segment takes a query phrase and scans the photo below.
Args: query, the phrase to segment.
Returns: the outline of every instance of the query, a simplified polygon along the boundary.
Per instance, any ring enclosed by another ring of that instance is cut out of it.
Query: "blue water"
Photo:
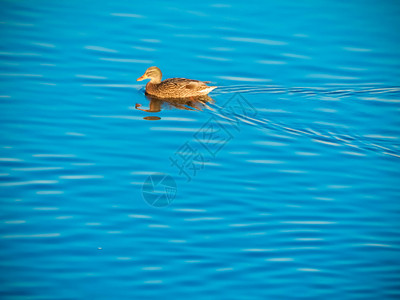
[[[2,0],[0,16],[0,113],[1,117],[0,162],[1,215],[0,228],[1,299],[397,299],[400,295],[400,51],[400,4],[396,1],[198,1],[22,1]],[[152,64],[162,69],[165,78],[183,77],[209,81],[220,87],[210,94],[211,100],[193,109],[192,103],[161,103],[161,112],[145,112],[134,108],[137,103],[147,110],[150,104],[144,93],[144,83],[135,81]],[[148,190],[150,178],[170,178],[167,193],[159,183],[153,194]],[[149,197],[167,195],[150,206]]]

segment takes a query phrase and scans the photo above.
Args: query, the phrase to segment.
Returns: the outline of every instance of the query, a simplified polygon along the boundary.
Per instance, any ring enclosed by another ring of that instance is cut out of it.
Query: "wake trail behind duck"
[[[238,113],[231,110],[227,111],[224,107],[217,104],[211,104],[214,109],[210,112],[218,117],[226,120],[230,122],[235,122],[240,121],[261,129],[268,129],[274,131],[278,134],[286,133],[292,135],[302,136],[310,138],[314,142],[322,143],[327,145],[336,146],[344,146],[361,151],[371,151],[400,158],[400,145],[377,138],[358,136],[350,131],[345,134],[330,130],[322,130],[319,128],[305,128],[289,126],[287,124],[263,117],[258,114],[257,118]],[[396,94],[400,92],[400,87],[353,89],[349,88],[343,89],[311,88],[307,87],[293,88],[281,88],[274,86],[250,86],[238,85],[236,86],[226,86],[219,89],[220,94],[233,93],[242,93],[246,94],[253,93],[281,93],[285,94],[290,93],[306,95],[327,95],[339,97],[343,97],[358,94],[356,95],[391,94]],[[381,101],[400,102],[400,100],[394,99],[385,100]]]

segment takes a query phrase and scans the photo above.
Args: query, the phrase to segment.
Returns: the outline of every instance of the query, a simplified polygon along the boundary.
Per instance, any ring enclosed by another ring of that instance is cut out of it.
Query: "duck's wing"
[[[185,88],[193,90],[199,90],[203,89],[208,86],[204,83],[206,82],[196,81],[192,81],[187,84],[186,84]]]
[[[159,93],[165,98],[178,98],[201,95],[209,93],[209,92],[217,87],[212,87],[207,85],[202,81],[183,78],[171,78],[163,81],[159,84],[157,88]]]
[[[162,88],[165,89],[178,89],[182,90],[183,89],[187,89],[193,91],[199,91],[204,89],[208,87],[205,82],[202,81],[183,78],[170,78],[161,82]]]

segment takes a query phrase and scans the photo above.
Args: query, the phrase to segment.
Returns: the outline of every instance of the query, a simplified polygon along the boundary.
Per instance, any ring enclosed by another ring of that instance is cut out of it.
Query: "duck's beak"
[[[137,79],[137,81],[141,81],[147,79],[148,78],[145,74],[143,75]]]

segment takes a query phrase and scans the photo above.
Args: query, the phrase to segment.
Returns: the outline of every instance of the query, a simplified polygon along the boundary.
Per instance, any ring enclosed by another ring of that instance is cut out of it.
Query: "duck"
[[[141,81],[147,79],[151,79],[146,85],[145,94],[155,97],[167,99],[168,98],[191,98],[206,95],[216,88],[218,86],[208,86],[209,81],[202,81],[183,78],[172,78],[166,79],[162,81],[162,72],[157,66],[153,66],[148,68],[142,76],[137,79],[137,81]]]

